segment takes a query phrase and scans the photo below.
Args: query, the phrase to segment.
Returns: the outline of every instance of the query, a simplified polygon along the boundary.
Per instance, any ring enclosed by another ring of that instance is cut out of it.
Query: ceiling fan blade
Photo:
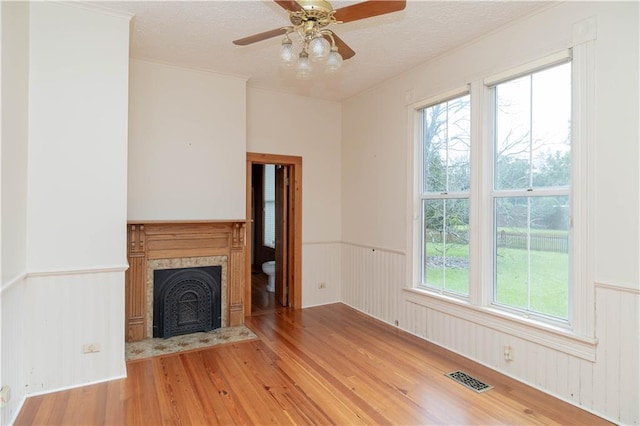
[[[406,0],[369,0],[341,8],[336,10],[334,16],[338,21],[345,22],[350,22],[371,17],[399,11],[405,9],[406,5]]]
[[[352,50],[335,32],[331,31],[332,34],[335,41],[336,46],[338,49],[338,51],[343,58],[345,60],[349,59],[355,55],[355,51]],[[330,42],[332,41],[327,35],[326,39]]]
[[[294,0],[274,0],[277,4],[286,10],[289,11],[295,12],[300,10],[303,8]]]
[[[257,34],[233,41],[233,44],[243,46],[247,45],[281,35],[285,35],[289,28],[283,27],[285,28],[280,28],[272,30]]]

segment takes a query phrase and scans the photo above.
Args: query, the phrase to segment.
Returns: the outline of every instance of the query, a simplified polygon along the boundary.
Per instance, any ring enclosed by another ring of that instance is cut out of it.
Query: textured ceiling
[[[310,80],[298,81],[291,71],[283,70],[279,65],[280,36],[244,47],[233,45],[232,40],[288,25],[288,14],[272,0],[255,0],[251,1],[230,0],[226,1],[125,1],[89,2],[110,9],[134,14],[131,45],[131,57],[150,60],[249,78],[249,86],[331,100],[342,100],[477,38],[550,3],[539,1],[408,1],[406,10],[331,27],[357,54],[346,62],[338,74],[332,75],[317,74]],[[335,9],[356,3],[352,1],[331,1]]]

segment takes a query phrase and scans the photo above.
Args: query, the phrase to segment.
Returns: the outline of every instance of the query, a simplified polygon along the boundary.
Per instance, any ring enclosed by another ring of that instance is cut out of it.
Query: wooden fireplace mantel
[[[226,308],[227,316],[222,321],[229,326],[244,324],[245,265],[246,247],[245,242],[246,220],[203,220],[201,221],[129,221],[127,225],[127,253],[129,268],[125,275],[125,331],[127,341],[135,341],[153,337],[147,335],[147,266],[149,261],[163,259],[199,258],[213,256],[227,256],[227,281]]]

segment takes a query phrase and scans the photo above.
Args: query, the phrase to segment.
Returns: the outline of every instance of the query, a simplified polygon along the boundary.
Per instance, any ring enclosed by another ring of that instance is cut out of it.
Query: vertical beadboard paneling
[[[602,410],[615,419],[625,424],[640,424],[640,407],[638,403],[640,399],[640,350],[639,346],[640,338],[640,295],[638,291],[628,291],[608,286],[596,286],[596,306],[597,316],[596,331],[599,341],[597,356],[598,360],[593,371],[593,379],[596,385],[593,390],[593,404],[596,410]]]
[[[403,317],[402,290],[405,283],[405,255],[397,252],[377,248],[365,247],[353,244],[342,243],[342,287],[341,298],[344,303],[383,321],[394,325],[396,320],[401,323],[405,321]]]
[[[559,395],[565,395],[567,399],[571,400],[571,394],[569,391],[569,365],[570,367],[569,356],[566,354],[560,353],[556,358],[556,369],[554,374],[557,379],[556,385],[557,387],[555,393]]]
[[[303,243],[302,252],[303,263],[302,280],[302,284],[303,288],[302,293],[302,303],[303,307],[307,307],[339,302],[341,293],[341,274],[340,243],[334,242],[326,243]],[[323,289],[319,288],[319,283],[323,283],[327,286]]]
[[[566,360],[567,368],[567,375],[566,386],[567,384],[566,395],[568,396],[568,400],[575,405],[580,405],[580,399],[579,401],[580,391],[580,370],[582,363],[580,362],[571,362],[572,360],[567,356]],[[571,378],[579,378],[577,380]]]
[[[474,323],[450,314],[405,299],[402,290],[404,284],[405,256],[394,252],[342,243],[342,302],[383,321],[393,324],[397,319],[403,329],[560,398],[575,404],[611,420],[625,424],[640,424],[640,415],[638,405],[640,381],[640,291],[612,286],[598,286],[596,293],[596,309],[597,313],[596,334],[598,345],[595,363],[499,330]],[[514,349],[514,361],[506,362],[503,358],[503,348],[508,345]]]
[[[17,414],[25,397],[27,390],[25,384],[25,336],[24,323],[26,319],[26,311],[25,278],[19,278],[9,286],[3,289],[1,297],[2,309],[2,342],[1,346],[2,354],[2,384],[11,387],[11,398],[9,402],[1,411],[0,424],[10,424]]]
[[[640,392],[638,388],[640,385],[640,296],[632,297],[628,295],[622,295],[620,302],[622,307],[617,311],[624,314],[620,320],[625,323],[626,334],[621,336],[620,343],[620,384],[619,389],[621,404],[621,408],[620,418],[625,419],[636,418],[635,424],[640,424]]]
[[[640,420],[638,405],[640,376],[639,354],[640,328],[639,324],[640,300],[638,292],[608,287],[598,289],[596,297],[597,303],[597,336],[599,341],[596,362],[591,362],[545,346],[490,328],[405,300],[406,321],[400,326],[410,332],[558,397],[573,403],[611,420],[627,424],[639,424]],[[507,344],[514,349],[514,362],[504,362],[502,350]]]
[[[585,360],[581,360],[580,365],[580,373],[579,380],[580,384],[579,389],[579,405],[586,407],[593,407],[595,408],[593,396],[594,392],[594,385],[595,381],[593,364]]]
[[[26,292],[29,303],[27,310],[26,335],[31,337],[26,344],[26,358],[28,393],[38,393],[126,376],[126,368],[124,356],[124,271],[43,275],[27,277]],[[94,353],[83,353],[84,344],[98,344],[101,351]]]
[[[600,295],[599,304],[597,308],[598,314],[598,335],[601,336],[601,345],[598,352],[598,359],[603,368],[597,369],[598,382],[602,381],[602,386],[596,386],[597,395],[595,399],[601,410],[608,410],[619,411],[618,403],[619,391],[619,364],[620,360],[619,343],[621,330],[619,330],[620,320],[620,311],[607,309],[611,306],[620,306],[620,294],[604,291],[599,291]],[[608,312],[605,314],[599,309],[603,305]]]

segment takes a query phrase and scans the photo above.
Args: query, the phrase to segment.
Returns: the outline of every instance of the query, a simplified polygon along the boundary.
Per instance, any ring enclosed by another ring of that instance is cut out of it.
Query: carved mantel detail
[[[173,262],[207,262],[207,259],[223,257],[227,259],[226,275],[223,279],[226,283],[226,293],[223,298],[224,305],[222,311],[225,316],[221,323],[231,326],[242,324],[244,319],[245,272],[244,268],[246,252],[245,243],[246,226],[244,221],[159,221],[129,222],[127,228],[127,253],[129,264],[125,279],[125,321],[127,341],[136,341],[151,337],[148,332],[150,318],[147,283],[148,277],[148,268]]]

